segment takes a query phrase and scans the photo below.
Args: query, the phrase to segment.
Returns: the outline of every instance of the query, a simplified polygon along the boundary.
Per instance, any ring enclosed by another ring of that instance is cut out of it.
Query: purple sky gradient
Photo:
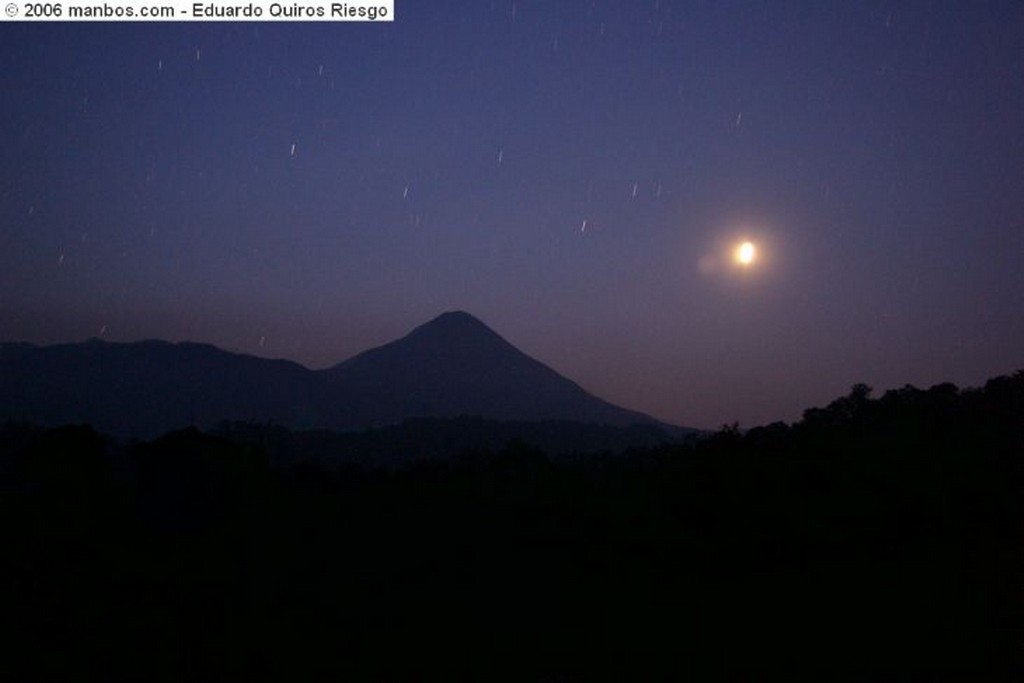
[[[518,347],[609,401],[698,428],[789,420],[864,381],[880,391],[909,383],[974,385],[1024,366],[1024,6],[1018,2],[542,2],[512,1],[398,2],[393,24],[3,24],[0,34],[0,339],[38,342],[159,338],[208,342],[233,350],[324,367],[394,338],[448,309],[470,311]],[[747,273],[731,267],[725,253],[739,238],[757,241],[762,257]]]

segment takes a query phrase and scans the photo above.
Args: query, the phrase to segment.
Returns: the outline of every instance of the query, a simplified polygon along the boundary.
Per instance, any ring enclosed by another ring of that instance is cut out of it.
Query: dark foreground
[[[1022,673],[1024,373],[968,392],[946,384],[924,392],[908,388],[871,401],[862,386],[794,426],[776,425],[742,434],[730,428],[696,445],[652,448],[616,455],[553,459],[525,444],[394,470],[280,465],[257,438],[231,439],[184,431],[130,447],[106,440],[85,427],[45,430],[13,425],[0,432],[2,560],[3,680],[267,678],[302,681],[334,674],[346,680],[475,679],[554,680],[763,677],[771,672],[816,679],[1014,679]]]

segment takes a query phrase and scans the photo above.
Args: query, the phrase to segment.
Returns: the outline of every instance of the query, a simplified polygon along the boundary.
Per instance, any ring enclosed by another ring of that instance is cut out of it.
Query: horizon
[[[372,346],[321,367],[313,367],[295,359],[282,356],[268,356],[225,348],[210,343],[197,340],[171,340],[156,338],[148,338],[133,340],[115,340],[92,337],[79,341],[67,341],[54,344],[38,344],[41,348],[66,345],[71,346],[94,343],[121,345],[129,345],[153,343],[175,345],[186,345],[208,347],[227,354],[240,355],[270,361],[282,361],[296,364],[309,371],[318,372],[332,369],[371,351],[402,341],[421,329],[437,325],[442,319],[455,317],[466,318],[512,346],[517,352],[524,353],[513,343],[472,313],[462,310],[447,310],[418,325],[397,337],[378,345]],[[719,425],[703,425],[668,421],[654,415],[649,416],[670,427],[693,429],[704,432],[711,432],[726,427],[739,421],[727,421]],[[568,376],[541,360],[525,354],[530,358],[543,364],[564,378],[579,385],[588,393],[617,407],[629,410],[637,410],[631,406],[618,404],[592,391],[572,377]],[[881,397],[888,391],[909,387],[924,390],[950,382],[940,381],[925,386],[903,385],[899,387],[869,387],[874,398]],[[792,419],[772,421],[794,424],[802,420],[806,410],[820,408],[847,394],[844,392],[818,404],[804,406],[800,415]],[[974,385],[962,385],[954,383],[960,390],[980,388],[989,380],[999,376],[1009,376],[1016,372],[1024,372],[1024,367],[989,377]],[[741,429],[745,430],[757,427],[766,426],[771,423],[740,424]],[[1,344],[32,343],[20,341],[0,341]]]
[[[737,421],[744,427],[799,419],[804,409],[825,404],[862,382],[881,394],[906,385],[976,386],[1024,367],[1024,166],[1024,61],[1019,45],[1024,5],[1002,2],[968,10],[954,3],[906,3],[894,8],[799,3],[785,6],[604,2],[551,5],[501,2],[403,3],[392,24],[4,24],[0,51],[5,139],[0,168],[0,339],[47,345],[82,340],[191,342],[321,370],[399,338],[446,310],[468,311],[515,347],[610,403],[671,423],[710,429]]]

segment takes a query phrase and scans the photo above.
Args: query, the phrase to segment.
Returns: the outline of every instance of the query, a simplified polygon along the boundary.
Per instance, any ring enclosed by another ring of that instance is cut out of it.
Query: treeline
[[[874,399],[864,385],[792,425],[777,424],[742,432],[734,425],[698,441],[634,448],[617,454],[552,456],[523,440],[397,467],[293,457],[309,439],[264,426],[227,425],[218,436],[187,429],[144,444],[112,441],[83,426],[47,430],[12,424],[0,431],[0,541],[4,550],[2,590],[5,643],[4,680],[67,680],[121,675],[146,680],[251,677],[302,680],[338,674],[347,680],[446,678],[549,680],[763,677],[773,672],[818,679],[1019,679],[1023,617],[1024,371],[967,391],[943,384],[924,391],[908,387]]]
[[[519,441],[541,450],[552,457],[620,453],[631,448],[656,446],[665,443],[682,443],[699,435],[695,430],[647,425],[620,427],[558,420],[536,421],[502,421],[466,416],[455,418],[410,418],[398,425],[348,432],[325,430],[294,431],[272,423],[224,421],[210,432],[236,443],[255,447],[267,454],[273,467],[284,467],[304,464],[330,470],[353,465],[365,467],[403,467],[422,461],[457,460],[500,451],[512,442]]]

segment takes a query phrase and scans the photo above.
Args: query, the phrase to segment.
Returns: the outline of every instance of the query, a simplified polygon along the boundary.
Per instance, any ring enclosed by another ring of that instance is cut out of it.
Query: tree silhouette
[[[16,636],[3,663],[7,680],[126,676],[176,680],[199,676],[305,678],[453,677],[550,679],[810,676],[817,679],[1012,679],[1021,673],[1024,459],[1024,372],[973,389],[902,387],[875,398],[863,384],[794,424],[774,423],[742,432],[735,423],[699,440],[591,454],[551,454],[530,441],[574,426],[528,425],[518,440],[506,439],[510,427],[477,420],[427,421],[367,434],[293,433],[268,424],[227,424],[215,435],[185,429],[146,443],[118,444],[83,426],[46,430],[18,424],[0,428],[0,539],[9,559],[2,564],[3,625]],[[384,453],[397,446],[411,458],[380,464],[359,452]],[[460,457],[441,456],[448,441],[470,445]]]

